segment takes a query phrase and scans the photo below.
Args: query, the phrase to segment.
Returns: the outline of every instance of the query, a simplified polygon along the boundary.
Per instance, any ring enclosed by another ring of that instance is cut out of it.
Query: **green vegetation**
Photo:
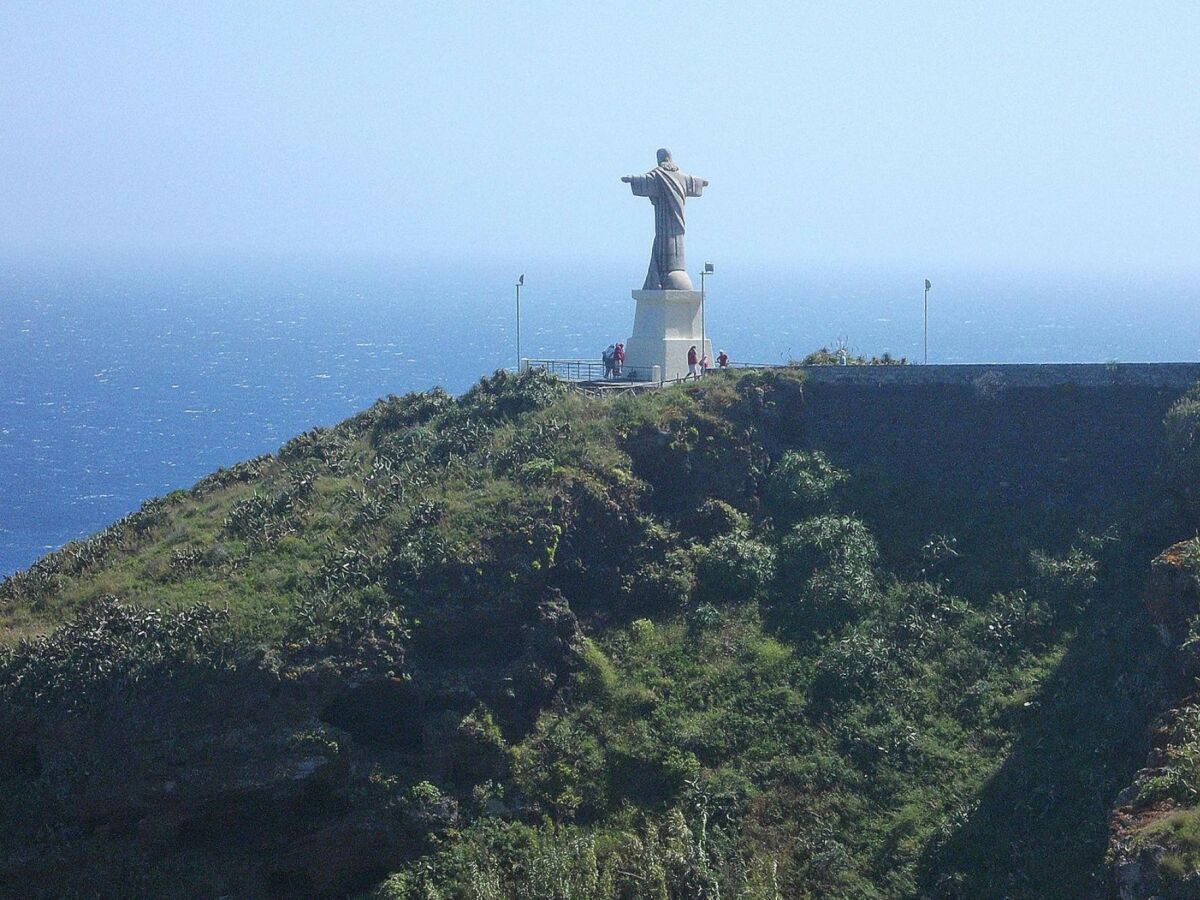
[[[826,347],[822,347],[806,356],[796,364],[801,365],[908,365],[907,358],[895,358],[886,352],[879,356],[852,355],[843,348],[832,350]]]
[[[495,374],[458,399],[439,391],[388,398],[334,428],[309,431],[270,455],[218,472],[12,577],[0,587],[0,617],[10,642],[0,653],[0,728],[13,737],[0,759],[0,883],[34,885],[45,894],[311,894],[368,891],[385,898],[720,898],[1095,895],[1103,875],[1107,807],[1141,762],[1158,658],[1137,589],[1150,554],[1136,537],[1064,528],[1062,512],[944,504],[922,529],[918,512],[938,502],[920,491],[861,508],[853,473],[805,442],[801,374],[782,370],[725,376],[640,396],[588,400],[543,374]],[[1196,800],[1200,766],[1180,760],[1174,796]],[[1181,820],[1172,831],[1181,845],[1196,827]]]

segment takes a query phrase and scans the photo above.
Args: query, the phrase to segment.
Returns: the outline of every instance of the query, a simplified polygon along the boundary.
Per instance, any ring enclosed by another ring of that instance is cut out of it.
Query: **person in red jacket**
[[[613,373],[614,377],[620,377],[622,374],[623,366],[625,359],[625,349],[623,343],[617,343],[613,355]]]
[[[693,344],[689,349],[687,358],[688,360],[688,375],[697,380],[700,376],[700,369],[698,360],[697,349]]]

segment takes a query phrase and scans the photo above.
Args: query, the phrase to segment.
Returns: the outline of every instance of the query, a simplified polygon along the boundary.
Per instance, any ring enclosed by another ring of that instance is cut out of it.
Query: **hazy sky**
[[[648,256],[651,210],[617,179],[652,167],[656,147],[670,146],[682,167],[713,182],[704,197],[688,203],[692,269],[701,255],[748,265],[920,265],[1195,271],[1200,261],[1200,2],[1097,2],[653,3],[311,3],[9,2],[0,4],[0,252],[47,253],[375,255],[461,264],[552,258],[586,264]]]

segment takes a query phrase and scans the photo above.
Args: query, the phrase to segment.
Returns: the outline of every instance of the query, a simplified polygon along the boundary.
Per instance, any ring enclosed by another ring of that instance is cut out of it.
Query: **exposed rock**
[[[1173,649],[1180,648],[1187,638],[1190,620],[1200,612],[1200,581],[1197,577],[1197,563],[1200,550],[1195,539],[1176,544],[1164,551],[1152,561],[1149,583],[1146,596],[1146,604],[1156,628],[1164,644]]]
[[[76,715],[1,709],[0,788],[12,778],[37,779],[47,793],[36,820],[22,822],[21,837],[0,850],[0,895],[18,895],[22,884],[37,884],[47,896],[80,893],[108,896],[129,889],[129,871],[144,870],[145,894],[157,894],[159,877],[184,894],[287,897],[342,896],[361,891],[427,848],[429,838],[457,821],[456,800],[446,794],[416,805],[403,799],[404,780],[376,777],[382,761],[470,793],[473,786],[504,774],[507,749],[491,710],[516,730],[528,727],[578,665],[583,641],[577,620],[563,597],[551,593],[514,608],[485,602],[477,621],[488,655],[452,654],[414,671],[402,645],[381,646],[377,633],[335,649],[302,645],[280,656],[248,656],[235,669],[199,674],[192,681],[139,686]],[[99,853],[112,860],[111,872],[88,874],[88,861]],[[387,673],[401,660],[409,671],[400,676]]]
[[[1200,898],[1200,872],[1179,872],[1179,840],[1170,832],[1170,818],[1190,808],[1171,787],[1180,779],[1171,764],[1179,742],[1188,740],[1176,724],[1186,718],[1187,700],[1180,699],[1178,708],[1162,719],[1153,733],[1146,765],[1116,799],[1110,819],[1109,866],[1111,894],[1123,900]],[[1200,610],[1200,581],[1197,577],[1197,541],[1191,540],[1174,544],[1152,561],[1145,603],[1163,645],[1172,653],[1176,669],[1188,677],[1200,668],[1195,649],[1187,645],[1191,624]]]

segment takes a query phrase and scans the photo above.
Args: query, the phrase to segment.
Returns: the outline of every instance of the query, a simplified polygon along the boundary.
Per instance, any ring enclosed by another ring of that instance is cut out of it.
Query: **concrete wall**
[[[1153,386],[1182,392],[1200,379],[1200,363],[1115,363],[1111,364],[1006,364],[871,366],[809,366],[804,369],[809,384],[857,385],[974,385],[982,379],[984,384],[1018,387],[1050,387],[1068,385],[1083,387],[1103,387],[1117,385],[1134,385]]]
[[[1060,519],[1072,528],[1102,525],[1128,502],[1144,502],[1154,491],[1164,443],[1162,420],[1169,406],[1200,377],[1200,364],[1025,365],[809,367],[801,413],[806,442],[828,453],[837,463],[854,471],[859,504],[894,509],[894,504],[928,504],[929,510],[910,509],[913,531],[932,533],[939,527],[937,505],[951,502],[977,508],[981,519],[1006,508],[1017,514]]]

